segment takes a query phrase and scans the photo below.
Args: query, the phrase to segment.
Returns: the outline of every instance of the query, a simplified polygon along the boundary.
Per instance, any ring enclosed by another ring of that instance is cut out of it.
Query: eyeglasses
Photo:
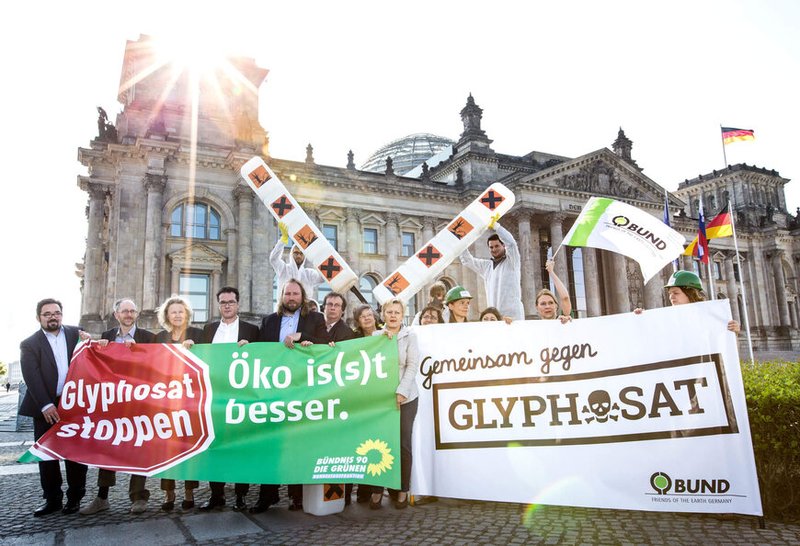
[[[337,308],[342,307],[342,304],[340,303],[327,302],[325,305],[326,307]]]
[[[137,310],[133,309],[125,309],[127,310],[122,310],[116,311],[120,314],[137,314],[138,312]]]
[[[237,301],[233,300],[229,301],[221,301],[219,302],[219,306],[223,306],[234,305],[238,303]]]
[[[57,311],[55,312],[51,312],[41,313],[40,316],[49,319],[54,317],[58,317],[62,316],[62,312],[61,311]]]

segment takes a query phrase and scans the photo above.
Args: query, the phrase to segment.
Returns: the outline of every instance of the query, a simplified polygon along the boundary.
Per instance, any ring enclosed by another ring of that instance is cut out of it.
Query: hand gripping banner
[[[304,211],[275,173],[260,157],[252,157],[241,169],[242,176],[278,222],[284,222],[291,237],[303,251],[307,259],[321,272],[333,291],[343,293],[355,285],[358,279],[356,275]]]
[[[436,235],[395,271],[388,275],[383,283],[374,288],[373,293],[380,304],[394,297],[407,301],[440,273],[484,232],[492,221],[504,215],[514,206],[515,198],[513,192],[500,183],[494,183],[450,222],[446,229]]]

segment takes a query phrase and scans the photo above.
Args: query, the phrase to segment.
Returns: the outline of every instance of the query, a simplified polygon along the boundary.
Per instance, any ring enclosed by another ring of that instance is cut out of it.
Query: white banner
[[[419,408],[414,427],[412,493],[444,497],[539,504],[679,512],[713,512],[761,515],[762,511],[735,336],[725,328],[731,315],[728,301],[716,301],[573,321],[530,321],[429,325],[415,328],[420,349]]]

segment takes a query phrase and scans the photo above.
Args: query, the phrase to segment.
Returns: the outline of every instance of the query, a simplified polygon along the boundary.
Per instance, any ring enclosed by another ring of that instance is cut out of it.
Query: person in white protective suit
[[[281,235],[269,256],[269,260],[277,276],[278,293],[280,294],[284,284],[290,279],[300,280],[309,298],[313,295],[314,289],[325,281],[324,275],[315,268],[304,266],[305,256],[299,246],[295,244],[291,250],[291,254],[285,262],[282,258],[283,250],[289,239],[286,224],[278,223]]]
[[[492,259],[475,258],[467,249],[459,256],[462,264],[480,275],[484,282],[487,300],[487,306],[497,308],[503,316],[518,320],[524,320],[524,311],[521,299],[521,261],[518,247],[512,235],[495,221],[494,217],[488,227],[496,232],[488,238],[487,242]]]

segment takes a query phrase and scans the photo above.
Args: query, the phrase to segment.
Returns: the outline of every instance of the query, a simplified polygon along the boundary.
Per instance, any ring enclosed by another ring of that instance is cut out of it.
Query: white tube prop
[[[490,186],[474,201],[452,220],[446,229],[437,234],[395,271],[386,277],[383,283],[373,288],[373,293],[378,302],[382,304],[392,298],[398,298],[404,301],[408,300],[439,274],[486,230],[494,215],[502,216],[512,208],[515,202],[515,197],[512,191],[500,183],[495,183]]]
[[[278,222],[285,223],[290,236],[303,251],[307,259],[321,272],[333,291],[343,293],[355,285],[358,279],[356,275],[303,210],[274,172],[260,157],[254,157],[241,167],[242,176]]]

